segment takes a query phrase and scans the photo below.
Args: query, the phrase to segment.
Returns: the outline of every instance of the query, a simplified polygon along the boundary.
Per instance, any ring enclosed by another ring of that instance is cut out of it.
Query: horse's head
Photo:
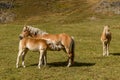
[[[21,39],[25,37],[32,36],[30,32],[29,26],[24,26],[22,31],[20,35],[19,36],[20,40]]]
[[[32,37],[36,37],[36,35],[41,34],[41,35],[45,34],[49,34],[48,33],[41,30],[39,28],[35,28],[31,26],[25,26],[22,31],[19,37],[21,39],[25,37],[29,37],[28,36]]]
[[[102,31],[106,34],[109,34],[110,33],[110,29],[109,25],[105,25],[107,26],[104,26],[104,31]]]
[[[106,32],[110,32],[110,28],[109,25],[105,25],[107,26],[104,26],[104,31]]]

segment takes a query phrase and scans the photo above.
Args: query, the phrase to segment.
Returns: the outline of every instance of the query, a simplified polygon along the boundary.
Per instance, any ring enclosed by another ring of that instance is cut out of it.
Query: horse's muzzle
[[[19,39],[22,40],[24,38],[21,36],[19,36]]]

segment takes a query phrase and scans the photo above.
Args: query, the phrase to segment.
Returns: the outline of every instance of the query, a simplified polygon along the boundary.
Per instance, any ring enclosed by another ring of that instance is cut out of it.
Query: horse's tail
[[[72,40],[71,45],[71,57],[72,63],[74,63],[75,51],[74,53],[75,49],[75,44],[74,37],[71,37]]]

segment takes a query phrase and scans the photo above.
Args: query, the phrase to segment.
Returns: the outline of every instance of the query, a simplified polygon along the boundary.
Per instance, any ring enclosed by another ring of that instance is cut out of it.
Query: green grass
[[[111,19],[102,19],[95,21],[90,21],[86,20],[78,23],[65,24],[51,23],[46,23],[34,25],[33,26],[37,27],[50,33],[56,34],[59,33],[66,33],[74,37],[76,45],[75,48],[75,63],[72,67],[68,68],[66,67],[67,63],[66,62],[67,58],[67,54],[66,54],[62,51],[56,52],[58,51],[52,52],[54,51],[48,51],[48,66],[38,69],[37,65],[38,63],[39,54],[36,52],[28,52],[28,53],[25,60],[26,68],[21,67],[17,69],[15,68],[16,60],[18,49],[18,45],[19,39],[18,37],[21,31],[22,31],[23,25],[9,24],[1,24],[0,27],[0,80],[119,80],[120,78],[120,68],[119,70],[120,64],[119,65],[120,59],[119,60],[120,55],[120,51],[119,47],[120,41],[119,24],[120,26],[119,19],[119,18]],[[100,36],[104,25],[105,25],[108,24],[111,26],[112,37],[112,41],[110,47],[110,56],[106,57],[102,57],[102,44],[100,40]]]

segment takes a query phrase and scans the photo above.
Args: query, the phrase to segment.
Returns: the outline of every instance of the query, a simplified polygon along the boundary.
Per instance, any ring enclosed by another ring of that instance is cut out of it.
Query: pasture
[[[67,54],[66,54],[62,51],[48,51],[47,55],[48,59],[48,64],[45,68],[44,66],[40,69],[38,69],[37,64],[38,64],[39,54],[36,52],[28,52],[25,60],[26,68],[21,67],[17,69],[15,65],[18,51],[18,44],[19,40],[18,36],[22,30],[24,24],[16,25],[18,24],[1,24],[0,27],[0,80],[119,80],[120,78],[120,48],[120,26],[119,19],[102,19],[94,21],[89,21],[85,20],[78,23],[65,24],[53,23],[47,23],[32,25],[33,26],[45,31],[49,33],[57,34],[62,33],[66,33],[72,36],[74,36],[75,42],[75,62],[73,66],[69,68],[67,66],[67,62],[66,64],[67,58]],[[100,36],[102,32],[103,28],[103,26],[109,24],[112,34],[112,40],[110,46],[110,55],[107,57],[103,57],[102,54],[102,44],[100,40]],[[20,62],[21,64],[21,59]]]

